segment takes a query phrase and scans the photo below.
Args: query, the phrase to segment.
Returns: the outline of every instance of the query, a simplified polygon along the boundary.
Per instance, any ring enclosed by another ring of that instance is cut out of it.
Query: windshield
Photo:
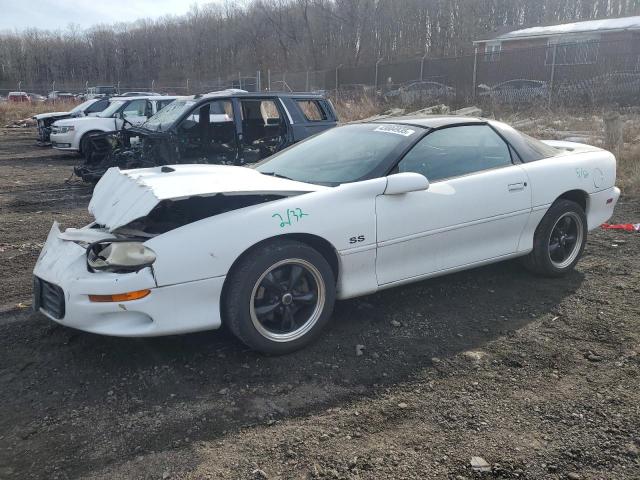
[[[191,100],[175,100],[147,120],[142,126],[147,129],[157,131],[163,131],[170,127],[180,116],[191,108],[196,102]]]
[[[99,117],[112,117],[126,102],[122,100],[118,100],[120,101],[112,101],[107,108],[98,114]]]
[[[96,102],[96,100],[92,99],[84,102],[78,105],[71,110],[70,113],[75,113],[83,111],[86,108],[92,104]]]
[[[390,124],[354,124],[331,129],[282,151],[257,165],[256,169],[262,173],[284,177],[303,182],[333,186],[362,179],[372,174],[391,157],[396,157],[417,139],[422,130],[418,127]]]

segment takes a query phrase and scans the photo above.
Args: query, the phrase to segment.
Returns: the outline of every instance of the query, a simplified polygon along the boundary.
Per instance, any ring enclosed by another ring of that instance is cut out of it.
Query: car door
[[[488,124],[477,124],[448,127],[432,131],[415,145],[397,165],[396,172],[416,172],[425,175],[430,182],[428,190],[396,195],[383,195],[376,198],[377,232],[377,253],[376,268],[378,283],[383,285],[423,276],[433,275],[483,262],[507,257],[516,252],[518,241],[531,211],[531,195],[524,169],[512,161],[510,147]]]
[[[333,127],[336,125],[336,119],[333,111],[326,100],[303,98],[283,98],[282,100],[291,116],[293,136],[295,142],[299,141]]]
[[[122,112],[123,117],[129,122],[134,125],[140,125],[146,121],[151,111],[151,105],[148,100],[144,99],[138,99],[130,101],[123,109]]]

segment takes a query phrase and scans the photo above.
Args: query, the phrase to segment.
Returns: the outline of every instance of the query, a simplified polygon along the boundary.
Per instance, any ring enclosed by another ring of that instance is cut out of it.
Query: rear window
[[[318,101],[314,100],[296,100],[296,102],[303,113],[304,116],[307,121],[323,121],[327,120],[327,116],[321,107]]]
[[[547,158],[555,156],[561,153],[559,150],[540,141],[526,134],[519,132],[524,140],[530,148],[538,154],[543,158]]]

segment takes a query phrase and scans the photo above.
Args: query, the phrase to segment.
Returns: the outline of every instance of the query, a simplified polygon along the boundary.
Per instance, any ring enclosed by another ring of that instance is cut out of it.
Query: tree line
[[[640,0],[248,0],[244,2],[213,3],[202,7],[193,6],[186,15],[112,25],[100,25],[84,30],[74,27],[53,31],[31,29],[0,34],[0,85],[10,89],[19,81],[29,85],[50,85],[54,80],[61,86],[119,82],[124,85],[149,85],[153,79],[160,85],[182,85],[187,77],[194,83],[221,80],[242,72],[246,74],[269,69],[280,72],[330,69],[340,64],[346,67],[374,64],[379,58],[387,61],[413,57],[448,57],[471,53],[473,40],[487,37],[493,33],[528,26],[640,14]]]

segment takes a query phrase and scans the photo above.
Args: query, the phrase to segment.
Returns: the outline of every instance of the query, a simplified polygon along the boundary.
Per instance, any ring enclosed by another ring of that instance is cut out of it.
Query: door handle
[[[516,191],[523,190],[526,186],[527,185],[526,182],[520,182],[516,183],[508,184],[508,190],[511,191]]]

